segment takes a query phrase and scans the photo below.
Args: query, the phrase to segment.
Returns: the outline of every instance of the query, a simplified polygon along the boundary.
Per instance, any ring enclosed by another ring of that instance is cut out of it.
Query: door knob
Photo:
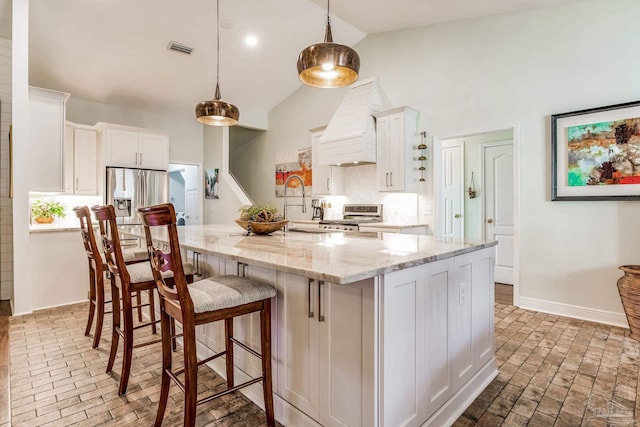
[[[492,224],[493,223],[493,219],[487,219],[487,223]]]
[[[454,218],[459,218],[462,216],[460,214],[456,214],[455,213]]]

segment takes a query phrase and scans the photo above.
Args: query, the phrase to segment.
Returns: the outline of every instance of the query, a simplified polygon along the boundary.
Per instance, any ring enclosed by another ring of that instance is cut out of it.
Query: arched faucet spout
[[[306,213],[305,189],[304,182],[300,176],[296,175],[291,175],[284,181],[284,207],[283,211],[284,219],[288,219],[287,210],[288,206],[301,206],[301,213]],[[299,181],[302,191],[302,199],[301,204],[297,205],[289,205],[287,198],[287,191],[289,183],[292,179],[296,179]]]

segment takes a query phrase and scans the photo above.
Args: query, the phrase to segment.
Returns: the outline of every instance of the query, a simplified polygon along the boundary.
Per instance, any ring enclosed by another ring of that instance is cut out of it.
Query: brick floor
[[[638,373],[640,366],[640,343],[630,338],[627,329],[525,310],[497,303],[495,307],[496,335],[496,356],[499,374],[453,425],[457,427],[478,425],[495,427],[500,426],[640,426],[640,402],[637,398],[639,388]]]
[[[131,375],[126,395],[119,397],[117,391],[122,356],[116,358],[113,373],[105,373],[110,343],[110,320],[106,322],[99,348],[91,349],[91,337],[85,337],[83,333],[88,309],[86,303],[44,310],[28,315],[10,318],[9,325],[10,346],[11,422],[12,427],[50,425],[62,426],[131,425],[152,425],[155,418],[160,386],[161,344],[134,349]],[[259,426],[266,425],[263,411],[239,393],[235,393],[198,407],[197,426]],[[182,426],[183,397],[177,386],[172,384],[168,405],[163,426]],[[206,366],[199,369],[199,393],[203,396],[226,382]],[[151,335],[150,330],[136,330],[136,342],[148,340]],[[174,354],[175,365],[181,364],[180,351]]]
[[[495,306],[496,324],[496,356],[499,374],[455,423],[455,427],[468,426],[640,426],[640,401],[637,397],[639,388],[640,343],[630,338],[626,329],[524,310],[497,302]],[[65,425],[89,426],[102,425],[151,425],[157,408],[161,354],[159,345],[134,349],[133,367],[127,394],[121,397],[116,395],[121,359],[116,359],[113,373],[105,374],[110,338],[108,321],[98,350],[91,349],[91,337],[84,337],[83,332],[87,308],[85,303],[36,312],[30,315],[11,318],[9,326],[10,345],[11,415],[12,426]],[[264,412],[238,392],[198,407],[197,426],[265,426]],[[172,385],[164,426],[182,426],[182,393]],[[200,390],[203,394],[223,384],[223,380],[205,366],[199,371]],[[150,333],[137,331],[138,336]]]

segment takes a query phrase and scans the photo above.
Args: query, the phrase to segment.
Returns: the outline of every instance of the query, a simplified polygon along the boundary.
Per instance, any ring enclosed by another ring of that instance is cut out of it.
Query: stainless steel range
[[[345,204],[343,207],[343,219],[327,220],[322,220],[319,224],[319,228],[325,230],[354,231],[359,231],[359,224],[382,222],[383,216],[383,208],[382,204]]]

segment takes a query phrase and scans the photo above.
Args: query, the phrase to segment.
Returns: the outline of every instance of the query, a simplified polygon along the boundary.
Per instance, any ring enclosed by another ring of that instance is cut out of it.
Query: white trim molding
[[[624,328],[628,328],[628,323],[625,315],[620,313],[604,310],[574,305],[539,299],[520,296],[519,307],[525,309],[563,316],[589,321],[616,326]]]

